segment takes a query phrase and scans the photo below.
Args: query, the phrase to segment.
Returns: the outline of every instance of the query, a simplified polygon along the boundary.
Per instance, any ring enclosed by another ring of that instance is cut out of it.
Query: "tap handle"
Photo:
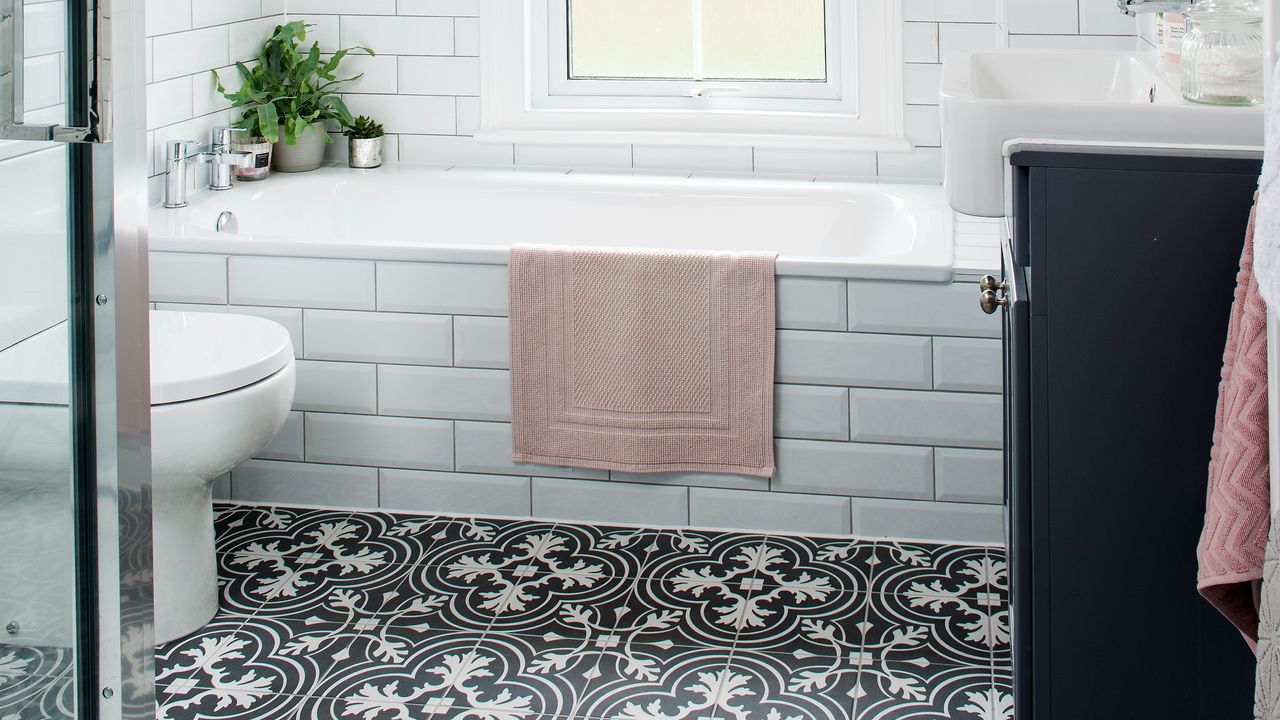
[[[230,126],[218,126],[211,129],[211,147],[215,152],[229,148],[232,144],[233,138],[237,128]]]
[[[198,146],[198,142],[193,140],[171,140],[166,143],[166,160],[169,168],[181,163],[187,159],[189,151]]]

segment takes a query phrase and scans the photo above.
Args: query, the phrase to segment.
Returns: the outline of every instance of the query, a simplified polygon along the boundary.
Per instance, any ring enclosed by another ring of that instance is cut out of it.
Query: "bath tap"
[[[231,150],[230,146],[233,128],[227,127],[213,128],[211,142],[207,147],[198,147],[196,141],[186,140],[169,141],[166,145],[166,173],[164,197],[164,207],[174,209],[188,206],[186,176],[188,162],[210,163],[213,167],[210,175],[209,190],[229,190],[232,185],[232,171],[235,166],[248,167],[254,157],[251,153]]]
[[[1117,6],[1125,15],[1132,16],[1161,12],[1167,12],[1180,13],[1186,11],[1192,4],[1188,1],[1183,2],[1160,0],[1117,0]]]

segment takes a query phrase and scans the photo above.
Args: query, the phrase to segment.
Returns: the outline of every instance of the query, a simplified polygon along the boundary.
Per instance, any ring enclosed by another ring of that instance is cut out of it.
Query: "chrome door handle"
[[[77,127],[53,124],[35,124],[25,122],[24,94],[24,0],[0,0],[0,139],[37,141],[80,142],[103,142],[107,140],[108,84],[100,72],[104,62],[100,45],[95,42],[90,64],[90,83],[89,126]],[[67,12],[67,22],[98,23],[98,28],[91,28],[90,36],[108,29],[102,26],[110,21],[98,9],[81,18],[69,5]],[[68,62],[77,62],[76,53],[69,48]],[[78,92],[76,88],[68,88],[67,93]]]

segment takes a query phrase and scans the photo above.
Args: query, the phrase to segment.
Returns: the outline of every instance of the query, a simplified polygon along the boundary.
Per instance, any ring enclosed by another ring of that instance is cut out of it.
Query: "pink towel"
[[[1241,631],[1251,648],[1256,650],[1258,623],[1255,584],[1261,577],[1270,523],[1266,311],[1253,271],[1254,212],[1251,215],[1240,265],[1224,355],[1210,462],[1205,524],[1198,549],[1198,590]]]
[[[635,472],[719,472],[768,477],[774,473],[772,434],[775,314],[774,303],[774,255],[673,251],[637,251],[516,245],[510,253],[510,315],[514,461]]]

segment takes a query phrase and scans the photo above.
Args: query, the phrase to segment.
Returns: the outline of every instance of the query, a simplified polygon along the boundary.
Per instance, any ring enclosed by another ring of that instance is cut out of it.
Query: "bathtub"
[[[187,209],[152,209],[150,221],[152,251],[505,265],[510,244],[521,242],[594,246],[779,252],[777,272],[782,275],[946,282],[952,278],[953,251],[952,216],[940,186],[710,178],[458,168],[390,164],[367,172],[334,166],[299,175],[273,174],[267,182],[239,184],[230,192],[195,192]],[[235,214],[240,232],[214,232],[216,218],[225,210]]]

